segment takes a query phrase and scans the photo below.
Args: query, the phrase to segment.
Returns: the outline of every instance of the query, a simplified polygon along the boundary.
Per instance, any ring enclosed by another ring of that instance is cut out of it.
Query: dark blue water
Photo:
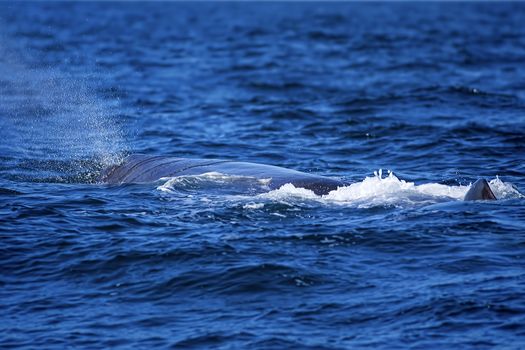
[[[347,348],[518,349],[525,347],[525,154],[525,3],[32,3],[0,3],[0,347],[36,349],[92,348],[343,349]],[[212,174],[164,179],[155,183],[114,186],[96,183],[101,170],[133,152],[184,157],[219,158],[271,164],[348,180],[354,184],[321,197],[291,185],[259,195],[243,191],[256,180]],[[461,200],[471,182],[481,177],[488,179],[499,201],[466,203]]]

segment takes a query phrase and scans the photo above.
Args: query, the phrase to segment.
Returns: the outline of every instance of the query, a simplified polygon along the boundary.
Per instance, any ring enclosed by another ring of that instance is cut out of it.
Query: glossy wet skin
[[[495,200],[497,199],[493,192],[488,183],[485,179],[479,179],[473,184],[471,186],[469,190],[463,199],[467,201],[472,200]]]
[[[100,181],[112,184],[151,182],[166,177],[189,175],[199,175],[212,172],[217,172],[228,175],[253,177],[257,179],[269,179],[268,187],[275,190],[285,184],[290,183],[297,187],[305,188],[311,190],[318,195],[328,194],[329,192],[345,185],[345,183],[339,180],[318,175],[301,172],[276,166],[253,163],[223,160],[178,158],[174,157],[152,156],[136,154],[126,158],[122,164],[107,169],[102,173]]]

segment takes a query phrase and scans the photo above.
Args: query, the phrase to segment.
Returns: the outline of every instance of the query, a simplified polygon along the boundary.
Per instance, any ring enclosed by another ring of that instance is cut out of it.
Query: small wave
[[[6,188],[4,188],[0,187],[0,196],[15,196],[22,195],[23,193],[12,189]]]

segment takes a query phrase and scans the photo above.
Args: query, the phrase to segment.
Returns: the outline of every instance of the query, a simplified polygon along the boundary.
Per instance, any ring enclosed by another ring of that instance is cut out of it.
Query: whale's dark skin
[[[318,195],[324,195],[339,188],[350,184],[343,181],[336,179],[275,166],[253,163],[224,160],[202,159],[195,159],[135,154],[129,156],[119,165],[111,167],[103,171],[100,177],[101,182],[113,184],[154,182],[164,177],[170,177],[188,175],[199,175],[212,172],[218,172],[226,175],[245,176],[269,180],[268,187],[272,189],[278,189],[283,185],[289,183],[297,187],[309,189]],[[478,200],[496,200],[495,196],[486,180],[480,179],[470,187],[464,198],[465,201]]]
[[[275,166],[252,163],[223,160],[201,159],[193,159],[135,154],[127,157],[120,165],[111,167],[103,171],[99,181],[112,184],[152,182],[164,177],[169,177],[187,175],[199,175],[211,172],[217,172],[228,175],[253,177],[259,179],[269,179],[268,188],[277,189],[283,185],[289,183],[297,187],[309,189],[318,195],[325,195],[331,191],[349,184],[339,180],[323,176],[311,174]]]
[[[492,191],[488,182],[484,179],[480,179],[473,183],[463,199],[466,201],[477,200],[496,200],[496,197]]]

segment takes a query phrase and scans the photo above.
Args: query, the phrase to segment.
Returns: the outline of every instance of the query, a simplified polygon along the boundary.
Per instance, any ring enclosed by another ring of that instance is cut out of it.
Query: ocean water
[[[525,3],[219,3],[3,2],[0,10],[0,349],[147,349],[151,348],[242,349],[525,349]],[[154,183],[112,186],[96,181],[101,171],[132,153],[228,159],[276,165],[351,181],[351,185],[321,196],[289,184],[273,191],[246,191],[261,184],[249,177],[229,177],[219,173],[162,179]],[[498,201],[462,202],[469,185],[479,177],[489,180]]]

